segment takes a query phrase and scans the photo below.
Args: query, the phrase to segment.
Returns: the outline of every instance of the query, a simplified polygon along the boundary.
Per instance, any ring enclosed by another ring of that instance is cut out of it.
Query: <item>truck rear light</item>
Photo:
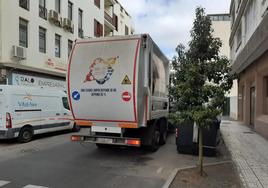
[[[73,142],[79,141],[83,141],[83,137],[78,135],[72,135],[71,137],[71,141],[75,141]]]
[[[12,123],[11,114],[7,112],[6,115],[6,128],[12,128]]]
[[[132,140],[134,139],[130,140],[126,140],[125,142],[127,145],[136,146],[140,146],[141,144],[140,140],[136,139],[138,140]]]

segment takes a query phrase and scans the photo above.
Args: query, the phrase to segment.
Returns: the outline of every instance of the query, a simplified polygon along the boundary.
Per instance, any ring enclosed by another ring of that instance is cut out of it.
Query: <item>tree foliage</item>
[[[187,49],[181,44],[178,45],[176,49],[177,55],[173,59],[172,64],[174,71],[171,77],[170,95],[172,104],[175,111],[180,112],[172,114],[172,117],[178,124],[186,120],[191,120],[196,122],[198,126],[203,128],[212,125],[213,120],[221,113],[225,98],[226,93],[231,89],[233,81],[233,77],[230,73],[231,69],[229,61],[227,58],[219,55],[219,51],[222,45],[220,39],[213,37],[213,30],[211,27],[211,20],[205,13],[204,9],[199,6],[196,10],[196,15],[191,32],[191,40],[189,43],[189,48]]]

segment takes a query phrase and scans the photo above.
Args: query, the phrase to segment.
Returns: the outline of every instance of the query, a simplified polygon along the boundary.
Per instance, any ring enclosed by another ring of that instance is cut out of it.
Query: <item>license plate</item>
[[[97,141],[103,143],[113,143],[113,140],[108,138],[98,138]]]

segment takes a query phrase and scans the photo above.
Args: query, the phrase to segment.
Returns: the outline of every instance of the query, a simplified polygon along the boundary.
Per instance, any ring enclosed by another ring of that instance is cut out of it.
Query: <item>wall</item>
[[[256,109],[255,113],[256,115],[254,123],[254,129],[259,133],[265,137],[268,138],[268,100],[268,95],[267,89],[268,81],[266,78],[268,75],[268,50],[266,53],[249,67],[240,74],[239,79],[239,97],[239,111],[238,116],[239,120],[244,122],[246,125],[250,125],[250,88],[255,86],[256,92],[256,102],[255,109]]]
[[[2,46],[6,46],[2,50],[2,54],[0,62],[5,63],[16,63],[22,65],[43,69],[50,70],[52,69],[45,65],[45,62],[49,59],[66,68],[68,60],[68,39],[74,41],[78,38],[78,8],[83,9],[83,24],[84,36],[94,37],[94,17],[102,23],[104,23],[104,0],[101,0],[101,8],[96,7],[93,0],[88,1],[72,0],[73,4],[73,12],[74,34],[66,31],[62,28],[58,27],[46,20],[39,17],[39,1],[35,0],[30,1],[30,10],[28,11],[20,7],[19,6],[19,1],[11,0],[7,1],[1,1],[0,13],[2,16],[1,30],[2,28]],[[13,58],[11,54],[13,45],[19,45],[19,17],[23,18],[29,21],[28,26],[28,38],[27,59],[25,60],[19,61]],[[44,54],[39,52],[39,26],[47,29],[46,48],[47,52]],[[61,58],[56,58],[54,50],[55,48],[55,34],[61,35]],[[64,19],[68,17],[68,0],[62,0],[61,7],[61,15]],[[54,8],[55,1],[46,0],[46,7],[48,11]],[[66,72],[62,71],[53,69],[56,72]]]

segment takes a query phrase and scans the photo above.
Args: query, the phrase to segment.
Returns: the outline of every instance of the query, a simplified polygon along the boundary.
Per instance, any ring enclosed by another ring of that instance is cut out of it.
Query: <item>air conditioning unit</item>
[[[26,59],[26,49],[22,47],[18,46],[14,46],[16,45],[12,46],[12,56],[20,59]]]
[[[50,10],[49,13],[49,20],[53,22],[55,22],[53,23],[59,26],[61,25],[61,17],[59,13],[54,10]]]
[[[64,29],[69,30],[67,31],[72,31],[73,29],[73,24],[71,20],[67,18],[64,18],[63,20],[63,24],[62,24]]]

